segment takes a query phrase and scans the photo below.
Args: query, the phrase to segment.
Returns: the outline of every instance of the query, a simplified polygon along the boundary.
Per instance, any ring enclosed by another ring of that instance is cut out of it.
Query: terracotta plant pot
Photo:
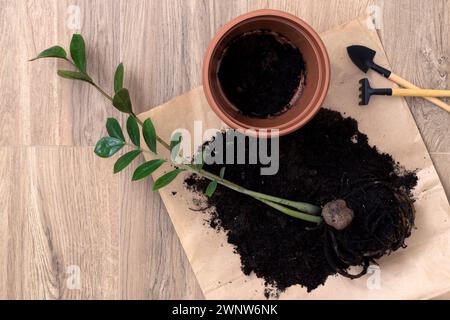
[[[257,136],[260,129],[278,129],[281,136],[287,134],[300,128],[313,118],[320,108],[326,96],[330,80],[330,62],[325,46],[317,33],[304,21],[290,14],[275,10],[258,10],[240,16],[223,26],[213,39],[210,44],[205,57],[203,69],[203,84],[206,97],[213,111],[229,126],[234,129],[255,129]],[[293,43],[301,52],[306,65],[306,84],[301,95],[292,101],[292,107],[287,111],[277,116],[266,118],[257,118],[243,115],[226,97],[221,87],[218,77],[218,72],[222,55],[231,40],[244,33],[260,29],[273,31],[281,34]]]

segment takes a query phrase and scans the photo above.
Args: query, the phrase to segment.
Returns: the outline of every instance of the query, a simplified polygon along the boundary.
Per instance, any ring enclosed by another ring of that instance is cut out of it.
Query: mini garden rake
[[[450,97],[450,90],[441,90],[419,89],[411,89],[389,88],[371,88],[368,78],[360,79],[360,96],[359,94],[360,101],[359,105],[368,105],[369,102],[372,95],[396,96],[425,97]]]

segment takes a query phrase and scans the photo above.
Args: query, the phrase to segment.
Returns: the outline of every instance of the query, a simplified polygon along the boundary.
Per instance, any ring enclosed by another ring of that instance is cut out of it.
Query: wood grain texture
[[[2,266],[7,271],[1,276],[7,279],[2,281],[1,296],[10,299],[101,299],[116,298],[118,294],[118,284],[119,228],[118,209],[120,204],[118,182],[104,162],[94,155],[91,147],[1,147],[2,193],[7,209],[2,214],[2,227],[7,226],[2,235],[5,239],[0,255]],[[80,288],[74,287],[67,284],[71,265],[80,268]],[[105,161],[111,166],[113,161]]]
[[[150,191],[151,182],[130,183],[131,168],[116,176],[112,174],[112,162],[96,158],[92,152],[92,146],[98,138],[105,134],[104,124],[107,116],[115,115],[123,124],[126,119],[112,108],[106,100],[85,84],[58,79],[55,74],[56,68],[69,68],[65,62],[48,60],[31,63],[25,62],[45,48],[58,43],[67,47],[73,32],[82,32],[87,42],[90,74],[111,93],[114,68],[120,62],[124,62],[126,73],[125,81],[130,90],[137,114],[201,84],[201,71],[203,55],[209,41],[220,26],[236,16],[251,10],[269,8],[285,10],[304,19],[320,32],[367,13],[369,4],[381,7],[382,24],[379,33],[395,72],[421,87],[449,88],[449,32],[450,2],[443,0],[422,1],[412,0],[383,1],[379,0],[305,0],[301,1],[283,0],[166,0],[0,0],[0,48],[2,55],[0,62],[0,169],[0,255],[0,298],[15,299],[142,299],[203,298],[159,196]],[[449,195],[450,191],[450,115],[420,99],[408,99],[409,104]],[[80,266],[81,290],[71,290],[67,271],[69,266]],[[70,26],[74,6],[79,6],[81,23],[78,29]]]
[[[450,154],[448,153],[431,153],[431,157],[434,164],[438,171],[439,176],[443,184],[448,199],[450,199]]]
[[[120,48],[119,39],[120,21],[119,2],[112,0],[57,0],[58,16],[57,28],[58,32],[58,42],[65,47],[68,48],[73,33],[82,33],[85,39],[88,59],[87,70],[94,80],[110,94],[112,95],[114,71],[120,61]],[[60,87],[58,92],[60,111],[60,119],[63,124],[59,129],[63,138],[60,144],[69,145],[85,146],[95,144],[99,137],[105,134],[104,123],[107,117],[113,115],[119,119],[124,120],[123,116],[111,107],[109,102],[95,90],[84,83],[66,80],[60,82]],[[79,7],[81,24],[79,29],[70,23],[74,14],[73,6]],[[61,61],[57,67],[68,68],[67,63]]]
[[[444,89],[449,87],[450,81],[448,76],[450,68],[449,56],[450,52],[450,26],[448,22],[450,15],[450,3],[446,1],[429,1],[425,2],[418,0],[410,1],[401,0],[397,1],[383,1],[383,28],[379,31],[386,52],[391,64],[395,68],[394,72],[420,87],[425,88]],[[450,152],[450,114],[436,107],[423,99],[409,98],[407,99],[422,135],[430,152]]]

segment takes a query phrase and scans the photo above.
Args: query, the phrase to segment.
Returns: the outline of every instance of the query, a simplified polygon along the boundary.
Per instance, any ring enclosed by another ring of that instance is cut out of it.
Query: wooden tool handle
[[[408,81],[393,73],[392,72],[388,78],[388,79],[392,81],[402,87],[410,89],[421,89]],[[439,107],[448,112],[450,112],[450,105],[447,104],[443,101],[436,98],[428,97],[423,97],[427,100]]]
[[[405,96],[418,97],[450,97],[450,90],[442,90],[420,89],[399,89],[395,88],[393,89],[392,90],[392,95],[395,96],[402,96],[407,97]]]

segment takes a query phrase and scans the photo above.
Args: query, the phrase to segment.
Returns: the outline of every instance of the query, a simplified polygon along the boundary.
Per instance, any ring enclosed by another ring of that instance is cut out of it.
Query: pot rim
[[[267,133],[263,136],[271,136],[270,129],[279,129],[279,136],[288,134],[302,127],[314,117],[320,109],[327,95],[330,83],[330,73],[331,69],[329,57],[325,45],[317,32],[305,21],[289,13],[277,10],[269,9],[263,9],[252,11],[239,16],[222,26],[211,41],[206,52],[203,64],[203,87],[206,98],[211,108],[225,124],[234,129],[242,131],[249,130],[256,131],[256,136],[260,136],[259,131],[264,129]],[[250,126],[226,114],[214,99],[214,95],[211,89],[209,73],[209,67],[217,46],[231,29],[251,18],[269,16],[282,18],[288,20],[302,27],[311,38],[307,41],[313,42],[312,46],[318,59],[323,64],[319,66],[324,70],[319,73],[319,78],[320,88],[316,91],[307,108],[308,112],[294,117],[279,127],[260,127]],[[255,135],[250,131],[250,135]]]

